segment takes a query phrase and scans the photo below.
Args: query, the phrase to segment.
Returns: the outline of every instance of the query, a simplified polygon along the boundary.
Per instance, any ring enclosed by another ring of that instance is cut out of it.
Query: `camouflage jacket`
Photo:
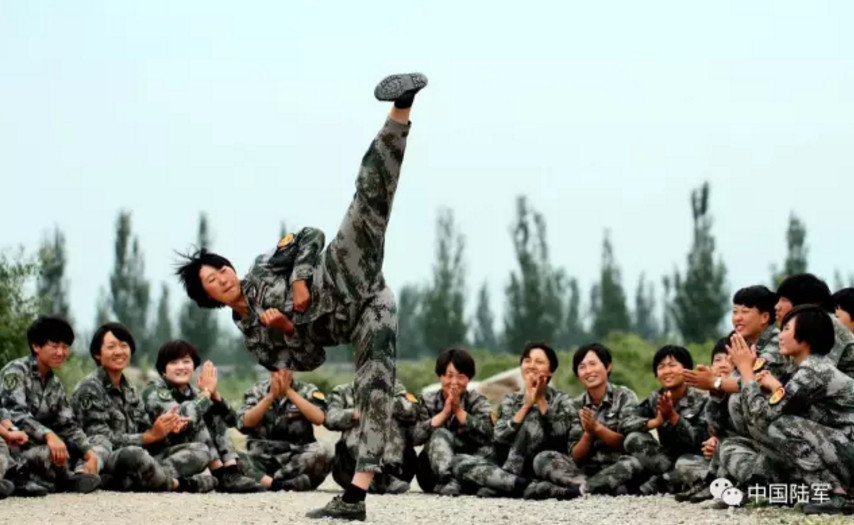
[[[394,396],[392,408],[392,423],[386,437],[386,444],[383,456],[384,462],[390,464],[398,464],[402,462],[405,449],[412,446],[411,427],[416,422],[418,415],[418,400],[413,394],[409,393],[404,385],[397,380],[394,389]],[[343,432],[341,438],[354,457],[358,446],[359,436],[359,421],[354,421],[353,416],[357,407],[354,382],[335,386],[330,394],[327,413],[324,426],[330,430]]]
[[[483,446],[490,444],[493,436],[493,424],[490,403],[484,396],[474,391],[466,391],[461,396],[461,407],[467,413],[465,425],[460,425],[454,414],[442,425],[455,435],[457,441],[463,452],[476,450]],[[419,404],[418,423],[413,426],[412,431],[413,442],[414,446],[422,445],[428,441],[434,430],[431,421],[432,417],[441,412],[445,404],[445,398],[441,389],[423,394]]]
[[[270,379],[268,378],[254,384],[244,395],[244,402],[237,414],[238,429],[247,436],[249,441],[256,440],[270,440],[286,442],[295,445],[302,445],[315,442],[314,429],[312,423],[306,419],[297,407],[285,397],[275,401],[258,425],[254,427],[246,427],[244,423],[244,415],[259,403],[270,392]],[[314,385],[309,383],[304,383],[294,379],[291,387],[303,398],[325,411],[327,407],[325,395]]]
[[[325,346],[332,346],[342,342],[325,323],[315,323],[324,315],[334,312],[343,299],[327,281],[326,272],[321,270],[325,257],[324,247],[325,237],[322,231],[312,228],[304,228],[295,236],[290,234],[280,241],[279,246],[269,253],[258,256],[240,284],[249,306],[248,314],[241,319],[234,313],[233,320],[243,334],[247,350],[264,366],[271,371],[285,368],[298,371],[313,370],[325,362]],[[264,326],[260,321],[260,315],[269,308],[278,309],[294,323],[296,330],[294,334],[286,335],[277,329]],[[292,285],[295,280],[307,280],[310,294],[310,305],[306,312],[298,313],[293,310]]]
[[[854,378],[854,334],[834,316],[830,315],[834,325],[835,335],[835,343],[827,357],[841,372],[850,377]]]
[[[236,426],[236,415],[224,399],[218,402],[213,401],[207,397],[199,395],[199,390],[190,384],[181,390],[170,384],[161,376],[148,383],[142,393],[143,404],[151,422],[155,421],[161,415],[167,412],[174,406],[178,406],[178,412],[181,416],[189,418],[189,422],[183,432],[176,434],[171,434],[164,440],[158,443],[156,447],[158,449],[184,443],[198,441],[198,433],[213,427],[213,418],[221,417],[230,428]]]
[[[675,457],[685,454],[697,454],[701,452],[702,443],[708,438],[707,427],[704,417],[708,396],[702,391],[689,387],[684,397],[675,404],[674,409],[680,416],[676,425],[672,425],[667,421],[657,428],[657,435],[662,446],[669,455]],[[635,408],[633,415],[622,425],[623,432],[627,434],[633,432],[647,432],[647,422],[656,417],[658,410],[658,400],[663,393],[662,389],[653,392]]]
[[[854,380],[837,369],[830,360],[823,356],[811,355],[804,360],[784,385],[785,395],[778,403],[772,405],[770,396],[764,393],[756,381],[747,381],[742,392],[743,409],[762,429],[782,415],[795,415],[803,417],[824,426],[846,430],[854,438]]]
[[[545,414],[541,414],[537,407],[533,407],[526,416],[522,424],[518,424],[513,421],[515,414],[520,410],[524,403],[524,392],[506,394],[502,400],[494,430],[493,438],[498,458],[503,456],[502,448],[511,446],[521,426],[531,420],[537,421],[541,426],[544,437],[542,450],[557,450],[564,451],[569,429],[572,408],[570,399],[568,395],[548,385],[544,394],[548,405],[548,409]],[[525,451],[530,454],[540,451]]]
[[[43,383],[34,356],[27,356],[10,361],[0,372],[2,379],[2,393],[0,393],[0,407],[6,410],[12,423],[25,432],[35,441],[44,442],[46,434],[53,432],[64,441],[69,448],[74,448],[82,455],[90,449],[90,444],[82,429],[78,426],[62,385],[57,377],[50,371]]]
[[[624,386],[609,383],[604,398],[597,407],[587,391],[571,400],[570,426],[567,450],[569,454],[582,437],[584,432],[581,422],[580,413],[585,406],[594,410],[598,421],[612,431],[625,434],[625,426],[634,415],[638,402],[638,398],[634,391]],[[599,439],[594,438],[591,449],[591,453],[584,461],[606,462],[623,454],[623,450],[616,450],[612,449]]]
[[[100,367],[79,382],[72,394],[71,403],[76,417],[86,434],[95,442],[100,438],[105,438],[108,445],[114,450],[128,446],[143,446],[142,434],[152,426],[141,399],[132,385],[122,376],[119,387],[115,386],[103,368]]]

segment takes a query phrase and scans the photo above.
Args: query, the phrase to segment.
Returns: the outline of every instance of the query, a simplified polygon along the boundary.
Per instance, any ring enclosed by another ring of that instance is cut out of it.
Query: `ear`
[[[770,324],[770,313],[768,312],[760,312],[761,317],[762,321],[766,326]]]

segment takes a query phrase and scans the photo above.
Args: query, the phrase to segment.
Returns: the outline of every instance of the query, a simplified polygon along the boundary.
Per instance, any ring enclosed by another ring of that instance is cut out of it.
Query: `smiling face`
[[[725,353],[719,353],[714,356],[711,368],[715,376],[726,378],[731,374],[734,369],[730,357]]]
[[[667,356],[659,363],[656,369],[656,375],[659,382],[663,387],[669,390],[678,388],[684,384],[682,373],[685,369],[683,365],[672,356]]]
[[[550,370],[550,363],[547,355],[542,349],[534,348],[529,352],[528,356],[523,359],[520,365],[523,377],[527,381],[540,377],[550,378],[553,374]]]
[[[449,393],[452,387],[456,387],[459,392],[465,392],[469,383],[469,378],[457,370],[453,363],[448,363],[445,374],[439,377],[442,387],[442,392]]]
[[[732,323],[734,330],[748,341],[753,341],[759,337],[762,332],[769,324],[770,315],[765,312],[760,312],[758,308],[741,305],[734,305],[732,312]]]
[[[42,367],[54,370],[59,369],[68,357],[69,353],[69,345],[64,342],[56,343],[48,340],[44,345],[39,346],[34,344],[32,348],[38,362]]]
[[[184,356],[171,361],[166,364],[163,375],[166,380],[171,384],[178,387],[182,387],[188,385],[192,378],[194,370],[194,364],[193,359],[189,356]]]
[[[103,338],[100,353],[99,362],[102,368],[109,372],[116,372],[120,373],[128,366],[131,356],[131,351],[128,343],[120,340],[111,332],[107,332]]]
[[[796,316],[790,319],[782,329],[779,338],[779,348],[782,355],[789,357],[796,357],[801,355],[810,351],[809,345],[804,342],[797,341],[795,337],[795,330],[797,318]]]
[[[207,265],[203,265],[199,271],[199,276],[203,287],[208,296],[213,299],[227,305],[234,304],[242,295],[242,290],[240,285],[240,281],[232,267],[225,265],[218,269],[212,266]]]
[[[608,375],[611,370],[611,364],[606,368],[595,352],[589,351],[584,357],[577,367],[577,375],[579,379],[588,391],[600,387],[608,382]]]

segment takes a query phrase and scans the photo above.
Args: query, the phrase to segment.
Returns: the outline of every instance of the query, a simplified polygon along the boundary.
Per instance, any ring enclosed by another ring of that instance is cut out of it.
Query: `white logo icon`
[[[715,499],[720,499],[724,491],[734,486],[728,479],[724,478],[718,478],[712,482],[710,487],[711,493]]]
[[[734,487],[732,483],[727,478],[718,478],[711,483],[710,490],[712,495],[716,500],[720,500],[731,507],[736,507],[741,505],[744,499],[744,493],[739,489]]]

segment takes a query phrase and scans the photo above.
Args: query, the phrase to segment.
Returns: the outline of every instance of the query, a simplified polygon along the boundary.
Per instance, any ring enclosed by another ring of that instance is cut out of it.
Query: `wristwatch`
[[[717,377],[719,378],[716,378],[713,384],[713,389],[717,391],[721,391],[722,384],[723,378],[721,377]]]

